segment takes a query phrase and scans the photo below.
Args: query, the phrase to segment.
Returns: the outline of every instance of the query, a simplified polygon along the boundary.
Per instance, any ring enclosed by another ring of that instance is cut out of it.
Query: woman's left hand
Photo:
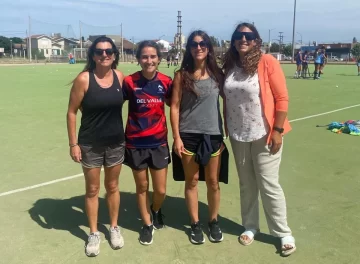
[[[272,131],[271,138],[271,143],[269,147],[270,147],[270,154],[276,154],[280,149],[282,145],[282,138],[283,140],[281,133],[280,133],[276,131]]]

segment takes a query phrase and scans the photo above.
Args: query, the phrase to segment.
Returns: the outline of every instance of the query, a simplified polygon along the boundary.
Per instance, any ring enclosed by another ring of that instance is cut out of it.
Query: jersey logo
[[[138,87],[137,87],[133,89],[136,91],[141,90],[143,89]]]
[[[158,85],[158,93],[159,93],[163,94],[164,92],[164,87],[160,85]]]

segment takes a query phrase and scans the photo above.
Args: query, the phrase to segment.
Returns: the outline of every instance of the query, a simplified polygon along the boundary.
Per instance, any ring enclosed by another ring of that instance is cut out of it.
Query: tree
[[[270,48],[270,52],[279,52],[280,50],[279,44],[275,42],[276,43],[272,43]]]
[[[284,55],[287,56],[291,56],[292,54],[292,46],[293,45],[289,44],[285,46],[284,46],[282,50]]]
[[[353,41],[354,44],[357,43],[357,38],[355,37],[354,36]]]
[[[0,47],[4,48],[5,53],[6,52],[10,52],[10,40],[7,38],[3,36],[0,36]]]
[[[210,40],[212,45],[214,46],[212,47],[220,47],[220,45],[219,40],[215,37],[214,36],[210,36]]]
[[[13,37],[9,39],[13,41],[11,42],[14,44],[23,44],[24,43],[22,39],[17,37]]]
[[[355,44],[351,50],[351,55],[352,53],[353,57],[358,59],[359,57],[360,59],[360,43],[356,43],[358,44]]]

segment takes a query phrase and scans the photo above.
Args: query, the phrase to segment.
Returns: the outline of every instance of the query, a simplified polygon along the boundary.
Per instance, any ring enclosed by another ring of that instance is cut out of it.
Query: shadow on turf
[[[46,198],[36,201],[33,206],[29,211],[30,217],[43,228],[67,231],[86,242],[88,234],[79,227],[84,226],[88,228],[88,221],[85,213],[84,200],[84,195],[74,197],[67,199],[56,199]],[[184,232],[189,237],[189,224],[190,222],[184,198],[178,197],[167,196],[162,208],[162,211],[165,216],[164,220],[167,226]],[[134,193],[125,192],[121,192],[121,203],[119,217],[119,224],[122,228],[137,232],[141,229],[142,223],[136,202],[136,197]],[[99,197],[99,204],[98,228],[105,236],[109,242],[109,237],[107,227],[109,223],[109,217],[105,198]],[[219,215],[218,220],[224,233],[237,236],[243,232],[245,228],[237,223],[224,217]],[[199,217],[203,223],[203,229],[208,237],[207,221],[208,217],[208,207],[205,203],[199,202]],[[279,243],[278,239],[266,234],[261,233],[256,236],[255,240],[265,243],[274,245],[279,252]]]

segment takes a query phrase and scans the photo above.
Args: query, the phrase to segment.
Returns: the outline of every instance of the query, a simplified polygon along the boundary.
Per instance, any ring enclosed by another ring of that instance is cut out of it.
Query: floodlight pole
[[[292,62],[294,62],[295,48],[295,31],[296,15],[296,0],[294,0],[294,8],[293,23],[293,27],[292,42]]]
[[[28,48],[29,60],[30,62],[32,61],[32,57],[31,42],[32,38],[31,37],[31,18],[29,15],[29,33],[28,37],[29,43]]]
[[[82,60],[83,56],[83,51],[82,47],[83,49],[82,36],[82,32],[81,21],[79,21],[80,36],[80,57]],[[75,57],[75,52],[74,55]]]

